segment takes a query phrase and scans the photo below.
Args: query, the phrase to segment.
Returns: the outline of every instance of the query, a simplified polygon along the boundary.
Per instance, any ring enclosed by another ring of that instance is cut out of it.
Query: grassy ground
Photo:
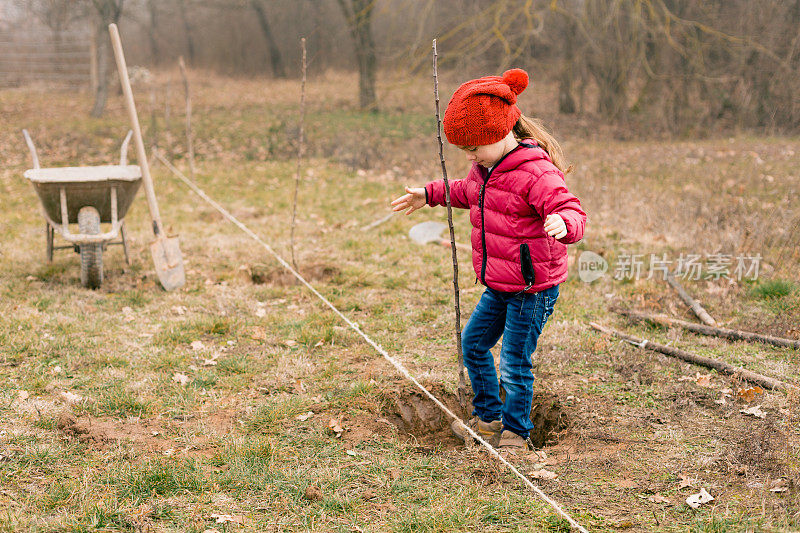
[[[30,129],[44,166],[113,162],[126,127],[120,97],[113,96],[104,119],[87,119],[88,95],[12,90],[0,92],[2,197],[0,267],[0,531],[304,531],[566,531],[566,524],[483,451],[462,448],[446,433],[446,423],[383,359],[280,268],[265,251],[185,188],[161,164],[153,167],[162,214],[172,233],[180,234],[188,285],[175,293],[160,291],[149,254],[148,213],[141,194],[128,216],[134,263],[126,267],[119,247],[106,251],[106,283],[96,292],[80,288],[78,255],[62,251],[47,265],[36,196],[21,174],[30,164],[19,129]],[[571,273],[535,356],[537,412],[568,423],[566,430],[548,433],[544,456],[533,453],[509,457],[525,474],[543,466],[559,478],[537,483],[592,531],[794,531],[800,529],[800,416],[797,396],[766,392],[749,402],[735,392],[746,385],[711,372],[710,383],[696,377],[707,371],[595,334],[587,325],[591,320],[794,382],[800,373],[796,351],[629,324],[608,309],[625,306],[692,319],[662,280],[613,279],[614,267],[625,254],[763,254],[759,280],[685,280],[684,285],[724,325],[799,339],[800,303],[792,222],[798,206],[800,140],[744,137],[688,142],[614,142],[565,117],[549,117],[577,169],[568,182],[590,215],[586,238],[570,252],[595,251],[611,262],[611,272],[591,285]],[[330,300],[449,404],[455,401],[451,266],[447,249],[415,246],[406,236],[414,222],[446,219],[444,210],[424,210],[409,218],[399,216],[365,233],[361,228],[384,215],[404,184],[421,184],[438,169],[428,80],[387,81],[381,88],[382,114],[366,115],[354,110],[353,78],[333,74],[309,84],[309,153],[300,185],[296,256],[301,271]],[[193,80],[199,185],[288,259],[297,111],[297,82],[221,79],[197,73]],[[135,88],[147,134],[185,171],[180,93],[161,73],[151,109],[144,88]],[[480,296],[466,255],[461,255],[462,306],[467,315]],[[535,86],[522,106],[544,116],[553,91]],[[683,502],[702,487],[716,498],[695,511]],[[467,164],[448,149],[450,175],[462,174]],[[458,238],[468,241],[466,212],[455,217]],[[764,419],[739,412],[760,404]],[[778,478],[789,482],[786,492],[770,492]]]

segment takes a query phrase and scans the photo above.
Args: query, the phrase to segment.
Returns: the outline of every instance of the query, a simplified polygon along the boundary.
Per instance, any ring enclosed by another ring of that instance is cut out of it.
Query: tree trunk
[[[180,14],[186,38],[187,54],[190,64],[194,64],[195,54],[195,49],[192,35],[192,31],[186,10],[185,0],[180,0],[179,7]]]
[[[96,54],[97,75],[95,91],[95,99],[93,108],[91,112],[91,116],[97,118],[103,114],[107,100],[109,80],[109,63],[110,59],[108,37],[105,30],[106,24],[101,20],[96,29]]]
[[[112,23],[118,23],[122,13],[124,0],[92,0],[97,14],[96,38],[97,82],[94,105],[91,113],[91,117],[99,117],[103,114],[107,100],[108,92],[110,65],[110,41],[107,27]]]
[[[157,17],[157,5],[155,0],[149,0],[147,5],[149,13],[150,22],[147,29],[151,52],[151,60],[154,64],[158,64],[160,61],[160,51],[156,36],[158,32]]]
[[[559,112],[566,114],[574,114],[576,110],[575,101],[572,94],[572,90],[574,82],[574,63],[575,57],[573,39],[568,37],[564,41],[564,62],[559,75],[559,93],[558,97],[559,103]],[[571,36],[577,32],[574,22],[567,20],[566,35]]]
[[[356,58],[358,63],[359,73],[359,104],[361,109],[374,112],[378,111],[375,89],[375,81],[376,77],[375,70],[376,63],[375,48],[371,33],[371,18],[376,0],[338,0],[354,41]]]
[[[251,4],[256,14],[269,51],[272,70],[273,75],[278,78],[285,78],[286,74],[281,55],[274,38],[261,0],[251,0]]]

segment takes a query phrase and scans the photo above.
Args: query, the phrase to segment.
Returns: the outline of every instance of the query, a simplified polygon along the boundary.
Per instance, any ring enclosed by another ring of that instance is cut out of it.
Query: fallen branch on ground
[[[689,295],[673,275],[668,273],[666,277],[668,283],[678,294],[683,301],[688,305],[699,319],[708,326],[716,326],[717,324],[714,318],[695,300]]]
[[[627,310],[618,310],[617,312],[635,321],[642,320],[648,321],[663,326],[671,326],[676,325],[688,330],[705,335],[721,337],[733,340],[741,340],[762,342],[782,347],[787,347],[800,349],[800,340],[796,340],[725,328],[708,326],[662,316]]]
[[[639,338],[590,322],[592,328],[605,334],[615,336],[636,346],[654,351],[698,365],[714,369],[721,373],[732,376],[739,376],[748,381],[768,389],[786,391],[799,389],[794,384],[788,384],[780,380],[766,376],[710,358],[679,349],[663,345]]]

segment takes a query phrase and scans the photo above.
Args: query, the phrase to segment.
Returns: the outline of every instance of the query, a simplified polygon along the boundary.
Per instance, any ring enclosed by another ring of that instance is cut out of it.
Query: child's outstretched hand
[[[560,215],[556,214],[551,214],[546,217],[544,228],[547,234],[557,239],[564,237],[567,233],[566,224]]]
[[[408,215],[420,208],[426,205],[426,197],[424,188],[413,188],[405,187],[406,194],[398,198],[391,202],[391,206],[395,212],[406,210],[405,214]]]

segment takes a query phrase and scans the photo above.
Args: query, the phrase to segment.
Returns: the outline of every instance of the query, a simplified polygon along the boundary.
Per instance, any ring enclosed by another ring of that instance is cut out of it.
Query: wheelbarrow
[[[119,165],[41,168],[35,147],[27,130],[22,130],[33,160],[33,168],[24,172],[24,176],[31,182],[40,200],[42,214],[46,222],[46,254],[48,262],[52,262],[54,249],[72,249],[80,254],[81,285],[92,289],[100,287],[103,280],[103,252],[108,245],[122,245],[126,263],[130,265],[130,253],[123,220],[141,183],[142,174],[139,166],[127,164],[127,147],[133,131],[129,131],[122,144]],[[65,246],[54,246],[54,237],[57,232],[70,244]],[[101,223],[111,224],[107,232],[101,232]],[[73,233],[70,229],[70,224],[77,224],[79,232]]]

